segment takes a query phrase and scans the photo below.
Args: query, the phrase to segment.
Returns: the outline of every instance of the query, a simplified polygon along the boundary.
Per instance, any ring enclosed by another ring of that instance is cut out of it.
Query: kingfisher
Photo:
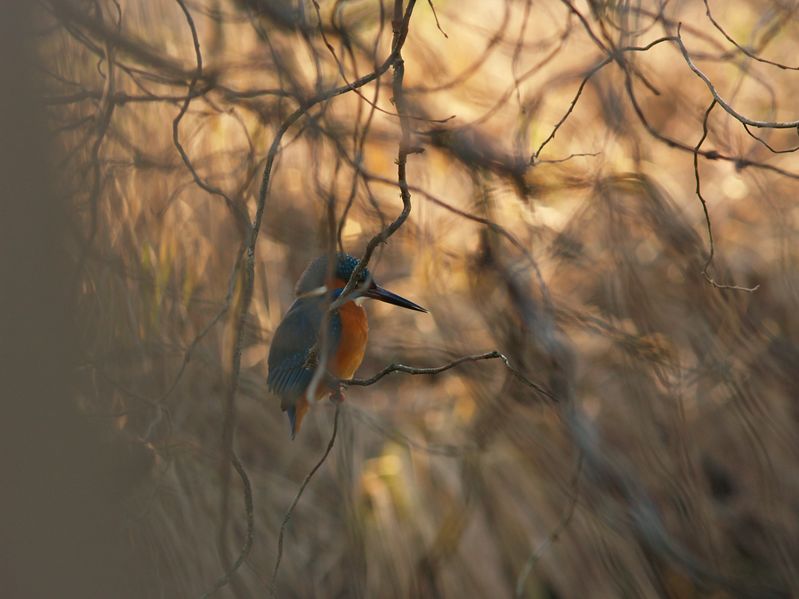
[[[275,331],[269,351],[267,384],[270,391],[281,399],[281,410],[287,412],[292,440],[300,429],[302,421],[309,408],[307,392],[320,358],[320,344],[327,347],[327,371],[339,380],[351,378],[363,361],[368,337],[368,323],[366,310],[361,306],[360,298],[348,301],[330,313],[327,324],[327,335],[323,344],[320,340],[325,314],[329,307],[340,295],[359,263],[358,259],[346,253],[324,255],[313,260],[300,277],[295,289],[296,298]],[[362,296],[420,312],[428,311],[411,301],[381,287],[374,281],[368,269],[362,269],[355,287],[363,289]],[[339,385],[324,376],[314,397],[319,400],[333,393],[339,395]]]

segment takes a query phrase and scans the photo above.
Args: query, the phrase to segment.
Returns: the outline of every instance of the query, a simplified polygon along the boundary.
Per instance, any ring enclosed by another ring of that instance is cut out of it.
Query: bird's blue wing
[[[269,353],[268,362],[269,369],[267,383],[270,390],[281,399],[281,409],[285,411],[292,408],[299,397],[305,393],[313,377],[314,369],[307,366],[309,355],[317,342],[323,317],[327,304],[324,298],[302,298],[294,302],[274,333]],[[340,340],[341,328],[340,318],[334,313],[330,318],[328,338],[328,350],[334,352]]]

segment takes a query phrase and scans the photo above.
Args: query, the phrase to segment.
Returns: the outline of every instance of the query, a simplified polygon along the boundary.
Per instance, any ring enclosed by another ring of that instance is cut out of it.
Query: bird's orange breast
[[[365,309],[354,302],[346,302],[338,311],[341,322],[341,337],[333,361],[331,372],[340,379],[348,379],[352,377],[360,365],[364,357],[368,336],[368,321]]]

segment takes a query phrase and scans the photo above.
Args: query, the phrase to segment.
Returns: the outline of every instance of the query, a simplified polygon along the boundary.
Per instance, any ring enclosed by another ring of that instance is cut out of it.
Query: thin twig
[[[731,43],[740,51],[747,56],[752,59],[762,63],[771,65],[784,70],[791,70],[795,71],[799,70],[799,67],[794,66],[790,66],[757,56],[754,52],[740,44],[733,38],[727,32],[716,20],[713,16],[710,8],[708,0],[704,0],[706,11],[706,15],[716,29]]]
[[[698,164],[699,150],[707,137],[708,133],[708,120],[710,114],[718,102],[714,99],[705,111],[703,117],[703,134],[694,149],[693,158],[693,162],[695,178],[695,192],[702,206],[707,228],[709,247],[709,255],[703,269],[703,275],[707,276],[707,269],[712,262],[714,257],[715,249],[711,221],[709,214],[707,203],[701,192],[700,178]]]
[[[714,99],[710,104],[704,113],[703,120],[703,134],[694,149],[693,156],[693,163],[695,179],[695,192],[701,203],[705,219],[708,236],[709,246],[709,254],[705,264],[702,270],[702,274],[706,281],[716,288],[720,289],[744,291],[749,293],[756,291],[760,285],[751,288],[735,285],[730,285],[718,283],[709,273],[709,269],[713,261],[715,253],[715,247],[710,216],[707,203],[701,192],[700,177],[698,165],[699,150],[707,137],[708,133],[708,121],[710,113],[718,102]]]
[[[392,65],[407,36],[407,28],[413,5],[411,1],[404,17],[400,33],[389,57],[374,71],[350,84],[329,89],[321,92],[305,102],[284,121],[276,133],[267,155],[257,201],[255,218],[248,231],[244,249],[241,292],[238,315],[235,321],[233,349],[231,359],[230,383],[227,393],[225,408],[225,421],[223,429],[223,450],[230,454],[232,447],[233,432],[235,428],[235,400],[239,383],[244,336],[244,325],[252,299],[254,288],[256,247],[264,213],[274,165],[283,138],[288,130],[315,105],[367,84],[385,73]]]
[[[171,383],[157,400],[149,400],[158,408],[158,415],[148,426],[143,436],[143,440],[148,440],[155,425],[160,419],[161,412],[169,410],[164,405],[177,387],[183,376],[196,348],[229,310],[235,288],[235,284],[239,269],[239,261],[237,258],[229,280],[228,289],[221,308],[217,312],[197,334],[185,350],[181,364],[173,378]]]
[[[339,58],[334,48],[330,42],[325,32],[322,21],[321,8],[317,0],[311,0],[314,6],[316,11],[318,23],[318,28],[323,41],[337,65],[341,78],[349,85],[344,65]],[[378,106],[376,102],[369,99],[357,88],[353,88],[353,92],[376,111],[392,117],[400,117],[398,113],[389,111]],[[456,117],[452,116],[439,119],[435,119],[422,116],[408,115],[408,118],[428,123],[441,124],[446,123]]]
[[[567,162],[574,158],[581,157],[595,157],[601,155],[601,152],[581,152],[577,153],[572,153],[565,157],[557,159],[541,159],[536,162],[536,164],[559,164]]]
[[[202,596],[202,599],[208,599],[220,589],[230,583],[232,577],[248,557],[252,547],[254,539],[254,513],[252,491],[250,480],[238,456],[233,451],[231,463],[240,477],[244,488],[244,499],[247,531],[244,543],[235,562],[231,566],[214,584],[212,588]]]
[[[355,298],[352,293],[358,284],[361,274],[366,268],[376,248],[394,234],[408,218],[411,210],[411,198],[406,176],[407,156],[411,153],[410,142],[410,127],[405,104],[403,88],[404,66],[401,51],[408,32],[409,19],[415,4],[415,0],[409,0],[404,17],[402,11],[402,0],[395,0],[392,49],[394,75],[392,81],[394,100],[400,118],[401,138],[397,157],[398,181],[403,208],[395,220],[373,237],[368,243],[363,255],[337,300],[331,304],[330,311],[337,309],[346,302]]]
[[[195,95],[195,88],[198,82],[203,76],[203,62],[197,30],[190,12],[186,6],[184,0],[176,0],[183,12],[190,30],[195,54],[196,67],[189,84],[181,109],[173,121],[172,129],[173,135],[173,142],[183,162],[191,174],[195,182],[200,188],[209,193],[223,198],[228,208],[235,219],[237,225],[242,231],[246,229],[248,222],[246,211],[223,191],[200,178],[181,142],[179,136],[180,123],[187,112],[192,99]]]
[[[385,367],[376,374],[371,377],[364,379],[355,378],[341,381],[344,384],[351,386],[368,386],[374,384],[387,375],[394,372],[400,372],[415,375],[435,375],[465,363],[483,360],[498,359],[502,357],[498,351],[486,352],[488,353],[464,356],[442,366],[436,367],[415,367],[409,366],[399,363],[393,363]]]
[[[546,388],[528,378],[516,368],[512,366],[508,357],[497,350],[489,352],[460,357],[444,365],[437,367],[417,367],[409,366],[399,363],[392,363],[371,377],[363,379],[358,378],[341,380],[338,382],[350,386],[371,386],[389,374],[395,372],[399,372],[414,375],[435,375],[453,368],[465,363],[484,360],[499,359],[512,374],[530,388],[543,395],[553,401],[557,401],[556,397]]]
[[[100,100],[100,106],[95,121],[96,137],[91,149],[89,162],[92,168],[92,182],[88,200],[90,215],[89,230],[86,238],[83,243],[77,263],[75,282],[79,283],[97,234],[100,198],[103,187],[103,174],[100,154],[110,126],[115,108],[114,96],[116,88],[115,48],[111,40],[106,40],[103,46],[103,54],[101,59],[107,66],[107,71]],[[116,25],[117,29],[121,28],[121,15]],[[98,7],[99,19],[103,20],[102,11]]]
[[[636,116],[649,134],[669,147],[692,154],[696,152],[708,160],[720,160],[733,163],[738,171],[739,170],[749,167],[772,172],[791,179],[799,180],[799,173],[790,171],[767,163],[751,160],[742,156],[731,156],[715,150],[697,150],[694,146],[664,134],[650,123],[639,102],[635,93],[631,76],[625,72],[625,89]]]
[[[183,105],[173,122],[173,141],[182,159],[198,186],[212,194],[223,197],[238,226],[243,229],[248,223],[246,213],[230,198],[222,191],[209,185],[200,178],[193,166],[179,139],[179,125],[190,104],[195,86],[202,76],[203,68],[202,54],[198,34],[191,14],[183,0],[176,0],[183,12],[190,30],[195,53],[196,65]],[[235,451],[232,440],[227,441],[227,432],[231,427],[228,423],[230,419],[230,412],[226,412],[226,422],[223,448],[243,482],[245,491],[245,506],[247,517],[247,531],[244,543],[238,557],[204,597],[208,597],[230,582],[232,577],[248,556],[251,549],[254,532],[254,526],[251,487],[248,476]],[[227,311],[239,260],[236,260],[226,302],[223,308],[195,340],[184,356],[184,360],[172,386],[163,397],[168,396],[177,384],[190,358],[191,352],[200,338],[206,334]],[[221,503],[222,522],[220,526],[219,537],[220,547],[224,547],[224,538],[227,522],[228,488],[228,467],[222,472]]]
[[[79,8],[79,3],[69,2],[42,3],[51,9],[55,15],[65,23],[79,25],[98,38],[115,45],[118,51],[128,55],[140,62],[149,65],[170,76],[173,80],[184,81],[191,77],[175,59],[164,54],[163,50],[156,48],[133,36],[129,32],[123,33],[116,27],[111,27],[102,20],[92,18]]]
[[[633,65],[626,61],[623,54],[624,50],[615,47],[612,39],[605,34],[603,21],[599,21],[600,27],[603,31],[607,45],[602,41],[592,29],[586,17],[576,9],[571,0],[560,0],[566,6],[567,6],[572,14],[576,15],[591,39],[609,59],[615,62],[626,72],[630,72],[636,77],[655,95],[660,95],[659,90]],[[663,40],[656,40],[656,44]]]
[[[404,14],[402,10],[402,0],[395,0],[394,36],[390,55],[375,71],[348,84],[321,92],[306,102],[286,119],[278,130],[268,152],[257,202],[255,218],[250,230],[245,250],[245,265],[239,318],[236,325],[231,374],[231,384],[228,393],[226,414],[234,414],[233,405],[238,386],[242,353],[244,321],[253,296],[254,270],[256,246],[265,208],[274,164],[283,137],[290,127],[310,110],[314,105],[360,87],[378,78],[390,68],[402,63],[401,50],[407,37],[410,18],[416,1],[410,0]],[[284,529],[307,483],[327,457],[334,443],[337,429],[339,411],[337,407],[333,433],[325,454],[306,478],[284,519],[278,539],[278,554],[272,578],[272,594],[276,593],[274,584],[278,573],[282,551]],[[407,199],[403,196],[403,214],[376,237],[389,236],[404,222],[410,210],[409,194]],[[308,390],[313,396],[325,369],[317,367]],[[228,447],[232,440],[232,429],[235,422],[228,416],[225,428],[225,442]],[[368,254],[348,283],[351,289],[368,261]],[[407,121],[401,117],[400,121],[404,132],[407,127]],[[400,153],[405,150],[401,144]],[[398,104],[398,112],[402,113]]]
[[[555,136],[559,129],[565,122],[573,111],[583,92],[585,87],[594,75],[614,60],[613,56],[608,56],[598,63],[585,74],[566,112],[556,124],[548,136],[539,146],[530,159],[531,166],[540,162],[539,157],[544,148]],[[655,40],[644,46],[638,47],[634,46],[618,49],[616,53],[629,52],[645,52],[655,46],[665,42],[675,40],[670,36],[666,36]]]
[[[560,521],[547,537],[547,538],[531,551],[517,579],[515,590],[515,597],[519,598],[523,596],[525,583],[536,563],[546,549],[558,540],[560,536],[570,524],[575,513],[579,495],[579,487],[578,483],[583,463],[583,455],[581,452],[578,457],[577,466],[571,484],[574,488],[574,492],[570,498],[569,504]]]
[[[473,62],[452,78],[445,82],[433,85],[418,85],[408,88],[407,91],[414,94],[435,92],[450,89],[466,81],[477,73],[490,57],[502,40],[504,31],[505,31],[510,20],[511,10],[511,2],[502,2],[503,8],[503,17],[480,54]]]
[[[764,146],[773,153],[778,154],[784,154],[793,153],[799,150],[799,145],[789,148],[780,150],[773,147],[765,140],[759,136],[755,134],[750,130],[748,125],[744,123],[743,127],[747,134],[754,139]]]
[[[448,35],[443,29],[440,24],[438,16],[434,5],[432,0],[427,0],[433,14],[437,29],[439,30],[444,37],[448,39]]]
[[[279,570],[282,559],[284,534],[286,528],[301,497],[310,481],[315,474],[324,463],[329,455],[334,445],[338,429],[340,410],[340,402],[337,402],[335,410],[333,428],[331,436],[325,451],[320,459],[309,472],[304,479],[295,497],[284,516],[279,531],[277,547],[277,555],[270,582],[271,596],[276,597],[276,583]]]
[[[530,165],[535,164],[538,160],[539,156],[548,143],[554,138],[560,128],[568,118],[573,111],[582,94],[585,87],[592,77],[603,68],[612,62],[611,58],[606,58],[590,69],[583,78],[566,112],[556,124],[548,136],[542,142],[530,158]]]
[[[799,128],[799,120],[789,121],[763,121],[751,119],[738,112],[728,103],[719,94],[709,77],[702,72],[693,62],[681,38],[681,22],[677,29],[677,35],[675,40],[684,59],[689,67],[705,84],[718,104],[729,114],[741,123],[760,128],[784,129]]]

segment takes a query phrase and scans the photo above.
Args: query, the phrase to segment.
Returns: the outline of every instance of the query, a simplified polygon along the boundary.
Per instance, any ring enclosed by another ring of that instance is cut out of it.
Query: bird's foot
[[[343,386],[339,384],[335,388],[331,393],[330,399],[333,403],[338,404],[344,401]]]

